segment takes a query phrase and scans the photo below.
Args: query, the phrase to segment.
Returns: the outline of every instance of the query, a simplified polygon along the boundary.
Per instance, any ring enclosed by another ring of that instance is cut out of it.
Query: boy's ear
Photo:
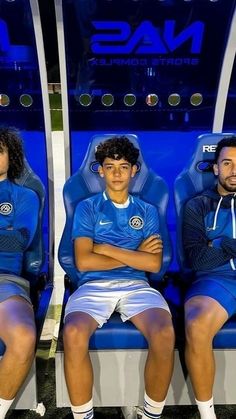
[[[131,174],[132,179],[134,177],[136,173],[138,168],[137,169],[137,165],[133,165],[132,167]]]
[[[99,165],[98,170],[100,177],[104,177],[103,169],[101,165]]]

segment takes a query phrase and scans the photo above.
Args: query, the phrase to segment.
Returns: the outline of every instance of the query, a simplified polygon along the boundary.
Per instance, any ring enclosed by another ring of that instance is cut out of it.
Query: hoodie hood
[[[230,208],[232,204],[232,200],[236,203],[236,191],[235,193],[231,193],[227,195],[224,196],[219,194],[217,188],[217,186],[212,187],[214,188],[208,189],[206,190],[201,193],[201,195],[209,197],[213,200],[218,202],[221,201],[221,206],[224,208]]]

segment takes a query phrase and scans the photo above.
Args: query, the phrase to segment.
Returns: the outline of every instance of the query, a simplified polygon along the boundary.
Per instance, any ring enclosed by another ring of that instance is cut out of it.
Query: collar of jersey
[[[1,182],[0,180],[0,185],[2,188],[6,186],[4,185],[8,185],[10,182],[8,178],[3,179]]]
[[[133,197],[130,195],[128,195],[127,201],[125,203],[121,204],[116,203],[110,199],[108,194],[104,190],[103,195],[104,199],[106,200],[110,200],[116,208],[127,208],[129,205],[131,200],[132,203],[133,201]]]

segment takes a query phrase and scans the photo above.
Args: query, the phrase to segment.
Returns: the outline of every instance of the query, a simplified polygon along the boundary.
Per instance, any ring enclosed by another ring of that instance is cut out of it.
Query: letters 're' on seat
[[[45,258],[44,249],[42,229],[42,225],[43,213],[45,201],[45,188],[42,182],[38,176],[34,173],[32,169],[25,158],[24,163],[25,166],[22,174],[20,178],[16,179],[16,183],[21,186],[31,189],[36,192],[39,198],[39,212],[38,223],[36,231],[33,239],[28,249],[24,254],[23,262],[22,277],[23,277],[30,281],[31,294],[32,302],[37,302],[33,300],[37,298],[37,281]],[[2,341],[0,339],[0,356],[4,353],[5,347]]]
[[[87,153],[81,166],[76,173],[71,176],[65,184],[63,192],[64,201],[66,212],[66,222],[59,248],[59,262],[69,277],[75,288],[79,279],[79,274],[75,267],[73,245],[71,238],[74,211],[78,202],[94,194],[104,190],[104,180],[98,175],[98,164],[95,160],[95,149],[98,144],[110,138],[115,136],[115,134],[110,135],[99,135],[93,137],[89,145]],[[141,150],[138,161],[138,171],[134,178],[131,180],[130,191],[133,194],[137,194],[144,200],[156,206],[158,210],[160,221],[161,235],[164,243],[163,262],[162,270],[158,274],[152,275],[151,280],[157,280],[161,279],[169,265],[171,257],[171,248],[170,241],[166,225],[166,210],[168,199],[168,191],[167,186],[163,179],[155,174],[152,170],[148,169],[143,159]],[[125,136],[139,149],[137,136],[130,134]]]
[[[205,189],[212,187],[216,181],[213,171],[214,155],[217,143],[225,136],[229,137],[235,134],[229,133],[224,134],[222,133],[217,133],[215,134],[204,134],[198,137],[196,143],[196,149],[191,159],[176,179],[174,187],[175,201],[177,217],[177,254],[180,267],[183,272],[187,272],[182,245],[182,231],[183,213],[184,205],[188,200],[201,192]]]

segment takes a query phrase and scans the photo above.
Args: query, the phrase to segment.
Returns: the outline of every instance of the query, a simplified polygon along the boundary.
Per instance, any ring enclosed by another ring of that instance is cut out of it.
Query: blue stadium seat
[[[224,137],[235,135],[231,133],[218,133],[216,134],[204,134],[197,138],[196,149],[190,161],[176,179],[174,189],[177,218],[177,255],[181,273],[181,279],[185,282],[191,281],[192,271],[187,267],[182,244],[182,222],[184,205],[188,200],[202,191],[212,186],[216,181],[212,168],[214,160],[214,154],[217,143]],[[220,349],[229,348],[236,348],[236,318],[234,317],[228,321],[215,337],[214,342],[214,348]]]
[[[66,222],[59,248],[59,262],[66,273],[72,285],[72,289],[76,288],[79,277],[79,273],[75,267],[73,245],[71,238],[72,225],[74,212],[76,206],[79,201],[91,195],[104,190],[104,182],[98,173],[98,164],[95,159],[95,148],[101,142],[111,137],[113,135],[98,135],[93,137],[89,145],[87,153],[81,166],[76,173],[71,176],[65,184],[63,194],[66,213]],[[150,283],[154,286],[159,286],[168,267],[172,256],[170,240],[166,224],[166,209],[168,201],[168,191],[166,182],[145,165],[142,154],[140,153],[138,164],[138,171],[131,183],[130,192],[133,194],[138,194],[141,198],[157,207],[160,218],[160,233],[164,243],[163,260],[163,266],[160,273],[150,275]],[[131,322],[122,323],[118,314],[113,314],[111,318],[101,329],[97,329],[90,341],[90,350],[127,350],[134,349],[138,350],[147,348],[146,341],[139,331],[133,326]],[[58,395],[58,388],[62,385],[58,382],[57,389],[57,406],[65,405],[63,395]],[[138,140],[135,135],[127,135],[127,137],[139,148]],[[63,352],[62,342],[59,338],[58,353]],[[56,374],[60,375],[57,362]],[[121,405],[119,401],[119,397],[117,394],[117,405]],[[100,399],[99,404],[103,404]]]

